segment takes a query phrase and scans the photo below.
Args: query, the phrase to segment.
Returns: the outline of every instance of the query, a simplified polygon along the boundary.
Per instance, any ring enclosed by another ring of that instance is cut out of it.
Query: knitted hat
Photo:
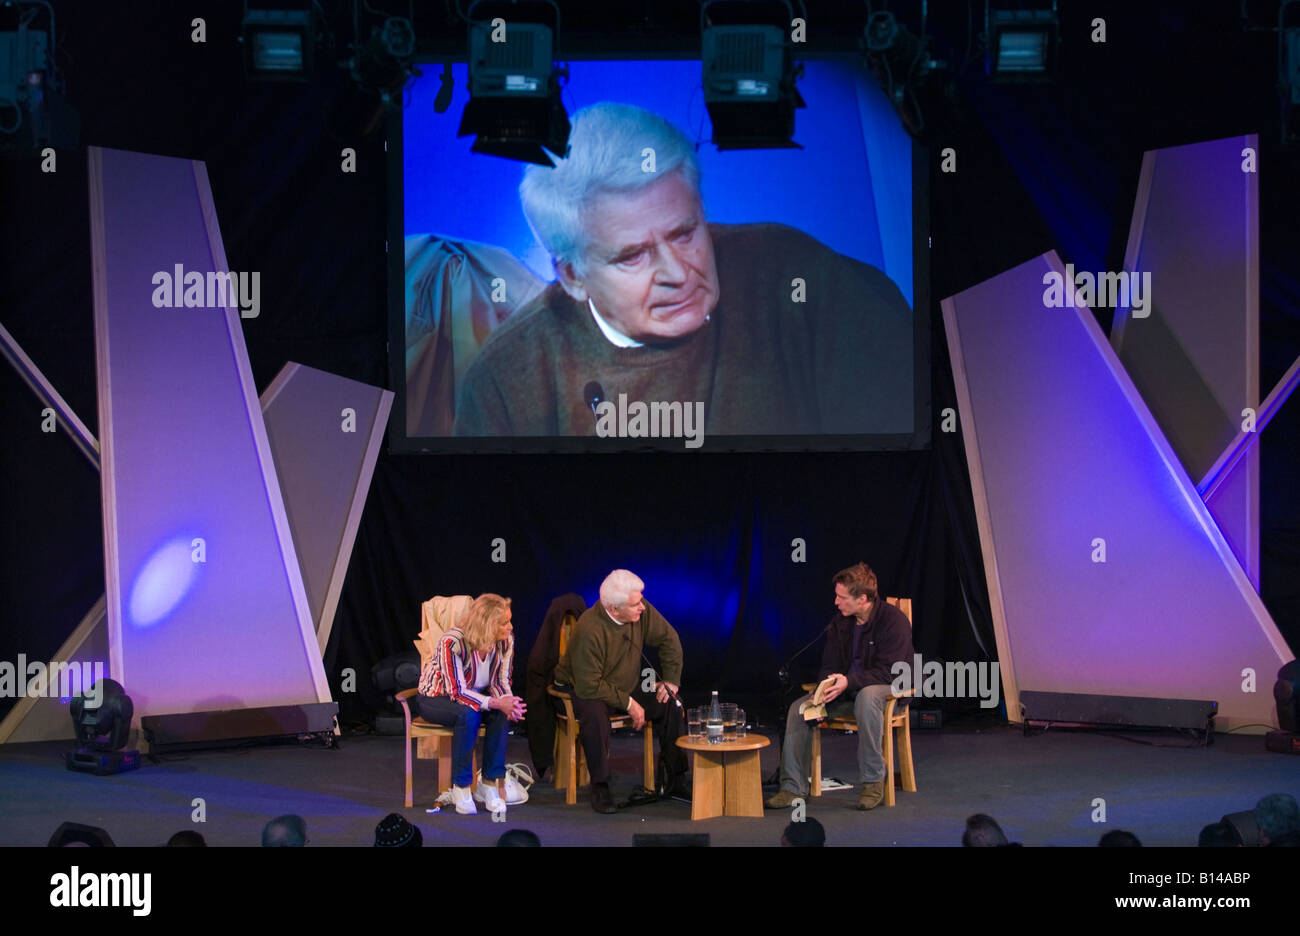
[[[375,847],[422,847],[422,835],[419,829],[399,814],[391,813],[378,824],[375,831]]]

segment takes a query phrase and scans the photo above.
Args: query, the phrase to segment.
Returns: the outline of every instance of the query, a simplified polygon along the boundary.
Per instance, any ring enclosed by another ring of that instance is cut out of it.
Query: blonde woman
[[[426,721],[453,728],[453,785],[450,796],[458,814],[476,814],[475,799],[482,801],[491,813],[505,807],[495,782],[504,778],[508,723],[523,719],[526,709],[522,699],[514,695],[511,686],[514,646],[509,599],[487,592],[476,599],[461,620],[444,634],[432,659],[424,666],[419,684],[418,702],[420,714]],[[481,781],[471,794],[473,751],[481,724],[486,730]]]

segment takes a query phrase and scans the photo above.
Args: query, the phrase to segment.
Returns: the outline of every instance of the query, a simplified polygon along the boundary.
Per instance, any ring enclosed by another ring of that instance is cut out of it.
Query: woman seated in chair
[[[444,634],[432,659],[423,667],[417,696],[420,715],[428,722],[453,728],[453,785],[450,796],[458,814],[476,814],[475,799],[483,803],[491,813],[505,807],[496,784],[506,776],[505,763],[508,722],[522,720],[526,709],[522,699],[513,694],[511,682],[514,647],[509,599],[487,592],[476,599],[461,620]],[[471,794],[473,751],[481,724],[486,729],[481,781]]]

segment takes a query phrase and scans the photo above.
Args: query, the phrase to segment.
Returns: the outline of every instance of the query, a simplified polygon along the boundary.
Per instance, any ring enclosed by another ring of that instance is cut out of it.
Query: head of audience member
[[[874,572],[863,561],[842,570],[833,577],[836,609],[845,617],[856,617],[860,620],[865,620],[870,611],[872,604],[878,597],[878,579]]]
[[[985,814],[974,814],[967,819],[961,842],[963,847],[989,847],[1006,846],[1010,843],[999,825],[992,817]]]
[[[568,153],[552,167],[529,166],[520,185],[521,207],[536,237],[549,253],[560,284],[577,303],[591,302],[602,318],[627,337],[650,344],[671,341],[695,332],[708,320],[720,297],[715,257],[699,191],[699,169],[693,146],[682,132],[655,113],[630,105],[604,101],[582,109],[572,115]]]
[[[1241,847],[1243,843],[1240,836],[1230,823],[1220,821],[1205,826],[1201,831],[1198,838],[1198,847]]]
[[[166,847],[206,847],[206,842],[201,834],[193,830],[183,830],[174,834],[166,843]]]
[[[464,634],[466,643],[474,650],[485,653],[493,648],[497,643],[506,642],[512,639],[512,615],[510,599],[491,593],[484,593],[473,602],[458,626]]]
[[[390,813],[376,825],[374,843],[374,847],[423,847],[422,834],[419,829],[398,813]]]
[[[824,847],[826,838],[823,826],[815,818],[807,817],[802,821],[789,823],[783,831],[780,844],[784,847]]]
[[[1113,830],[1103,834],[1098,843],[1098,847],[1141,847],[1141,842],[1133,833],[1123,830]]]
[[[629,570],[617,569],[610,573],[601,584],[599,598],[601,604],[612,619],[621,623],[630,623],[638,620],[645,609],[643,597],[644,582]]]
[[[305,822],[299,815],[286,814],[269,821],[265,826],[262,833],[262,847],[304,847],[307,843],[307,834]]]
[[[1295,798],[1289,794],[1275,793],[1264,797],[1258,801],[1254,809],[1254,817],[1259,833],[1261,846],[1267,846],[1285,837],[1300,835],[1300,809]]]
[[[502,834],[497,841],[496,847],[541,847],[540,838],[531,831],[523,829],[511,829]]]

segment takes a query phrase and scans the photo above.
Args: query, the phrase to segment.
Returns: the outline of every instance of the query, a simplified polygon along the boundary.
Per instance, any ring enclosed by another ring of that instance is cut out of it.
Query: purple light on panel
[[[147,558],[136,575],[130,589],[129,620],[137,627],[149,627],[166,618],[186,596],[195,583],[200,565],[193,557],[193,550],[190,538],[178,538],[166,543]]]

